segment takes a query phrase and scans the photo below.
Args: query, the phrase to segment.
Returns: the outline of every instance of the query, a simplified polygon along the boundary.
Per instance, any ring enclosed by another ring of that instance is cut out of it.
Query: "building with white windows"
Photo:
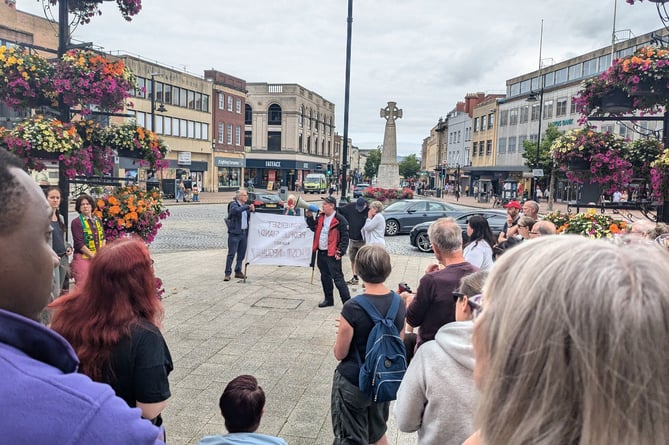
[[[326,173],[327,165],[331,161],[334,150],[335,128],[335,104],[297,84],[247,83],[245,134],[246,152],[246,160],[245,181],[252,177],[256,186],[265,187],[270,183],[274,186],[287,185],[290,190],[294,190],[295,181],[302,182],[306,175],[313,172]]]
[[[495,146],[497,153],[496,164],[502,173],[496,180],[500,183],[509,177],[524,183],[526,190],[530,183],[531,171],[522,155],[525,140],[537,144],[540,119],[542,135],[549,125],[557,126],[562,132],[579,127],[578,121],[580,116],[576,110],[573,98],[581,88],[581,83],[586,79],[598,75],[611,65],[612,49],[610,45],[584,54],[511,79],[506,81],[507,97],[499,101],[499,113],[497,135]],[[664,36],[669,34],[666,30],[662,29],[657,31],[616,43],[613,52],[614,58],[628,56],[638,48],[650,44],[654,34]],[[632,130],[632,123],[622,121],[600,122],[590,121],[601,129],[632,139],[638,138],[639,134]],[[662,127],[661,121],[639,123],[638,129],[642,132],[658,130]],[[557,191],[557,199],[568,199],[566,184],[560,184]],[[546,188],[549,177],[539,178],[542,189]],[[543,104],[539,100],[543,95]]]

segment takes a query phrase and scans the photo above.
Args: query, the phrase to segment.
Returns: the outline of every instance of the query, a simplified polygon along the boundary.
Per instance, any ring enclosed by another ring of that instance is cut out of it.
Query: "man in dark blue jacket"
[[[246,278],[242,271],[242,263],[246,253],[250,213],[255,211],[254,204],[246,204],[248,197],[247,190],[241,189],[235,193],[235,198],[228,206],[228,253],[226,263],[224,281],[230,281],[232,272],[232,264],[236,254],[235,278]]]

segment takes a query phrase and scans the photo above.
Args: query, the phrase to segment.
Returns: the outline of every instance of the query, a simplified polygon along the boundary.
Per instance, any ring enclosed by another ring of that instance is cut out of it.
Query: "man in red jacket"
[[[307,210],[305,214],[307,224],[311,230],[315,232],[313,244],[313,250],[316,254],[316,263],[319,269],[325,298],[318,306],[322,308],[334,305],[333,291],[336,285],[343,303],[350,299],[350,294],[342,270],[341,259],[346,253],[349,241],[348,226],[347,220],[336,211],[336,200],[333,196],[322,197],[322,210],[315,219],[312,211]]]

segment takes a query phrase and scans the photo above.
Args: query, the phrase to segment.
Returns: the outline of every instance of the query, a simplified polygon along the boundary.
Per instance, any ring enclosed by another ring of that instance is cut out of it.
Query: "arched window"
[[[299,127],[302,127],[303,123],[304,109],[304,105],[300,106],[300,109],[298,117],[298,121]]]
[[[252,109],[250,105],[249,104],[245,104],[245,125],[251,125],[252,123]]]
[[[277,104],[271,104],[268,110],[268,125],[281,125],[282,117],[282,112],[281,107]]]
[[[312,114],[311,109],[308,110],[307,119],[307,128],[310,129],[311,127],[311,120]]]

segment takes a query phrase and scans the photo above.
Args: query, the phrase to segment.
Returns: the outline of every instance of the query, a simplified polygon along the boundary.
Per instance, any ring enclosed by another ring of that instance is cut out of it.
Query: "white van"
[[[307,175],[303,182],[303,188],[305,193],[325,193],[327,190],[327,182],[325,174],[316,173],[312,173]]]

